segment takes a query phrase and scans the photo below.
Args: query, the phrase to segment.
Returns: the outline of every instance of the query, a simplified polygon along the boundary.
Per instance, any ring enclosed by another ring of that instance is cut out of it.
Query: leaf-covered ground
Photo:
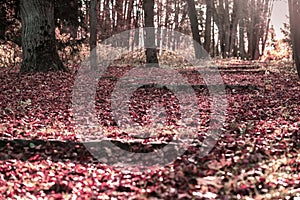
[[[1,86],[0,97],[0,193],[1,199],[37,199],[38,197],[52,199],[198,199],[292,199],[292,197],[300,197],[300,111],[300,83],[290,63],[272,63],[268,66],[259,63],[226,61],[222,60],[218,64],[225,85],[228,104],[226,119],[219,140],[211,152],[206,157],[200,157],[197,145],[192,146],[176,161],[162,168],[155,168],[142,171],[122,167],[116,168],[97,161],[75,135],[71,99],[76,72],[75,68],[71,74],[59,72],[44,74],[39,73],[22,75],[12,72],[0,71]],[[128,141],[136,139],[130,134],[118,131],[110,109],[111,102],[110,95],[119,78],[132,68],[128,67],[118,67],[112,66],[99,81],[96,99],[97,116],[102,128],[105,129],[106,137],[124,144],[128,150],[146,147],[138,144],[128,145]],[[131,110],[134,120],[145,127],[152,120],[146,114],[154,99],[167,109],[167,127],[175,126],[180,117],[177,100],[171,92],[163,88],[145,87],[137,90],[132,98]],[[197,70],[179,68],[178,70],[191,84],[197,96],[201,115],[199,122],[204,131],[208,124],[210,107],[207,88]],[[162,128],[157,134],[151,135],[151,141],[169,139],[167,128]],[[205,137],[199,132],[198,139]]]

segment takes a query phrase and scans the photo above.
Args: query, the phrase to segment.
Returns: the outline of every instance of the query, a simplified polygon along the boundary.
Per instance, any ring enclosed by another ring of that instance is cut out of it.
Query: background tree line
[[[62,48],[66,46],[76,47],[76,45],[89,42],[92,49],[98,41],[102,41],[117,33],[127,30],[152,25],[156,27],[163,27],[184,33],[193,35],[194,40],[198,41],[212,57],[218,56],[223,58],[236,57],[243,59],[256,60],[263,54],[267,39],[270,25],[270,18],[273,6],[275,0],[172,0],[77,0],[69,1],[57,0],[53,1],[47,0],[1,0],[0,27],[0,39],[7,41],[12,41],[23,48],[23,58],[22,71],[32,71],[32,62],[41,63],[40,69],[35,66],[35,71],[48,71],[43,65],[53,66],[53,61],[59,60],[55,54],[55,48]],[[290,10],[292,14],[291,23],[297,17],[299,0],[289,0]],[[63,42],[56,40],[54,32],[57,28],[62,33],[69,34],[69,39]],[[30,60],[35,52],[41,54],[38,61]],[[58,61],[54,65],[58,69],[67,69]],[[43,57],[51,57],[52,61],[43,60]],[[42,50],[33,51],[38,44]],[[26,47],[23,47],[27,37],[28,41]],[[293,45],[296,46],[294,38],[292,34]],[[30,38],[41,41],[32,42]],[[171,43],[175,49],[177,43]],[[24,61],[27,55],[30,59]],[[32,43],[32,48],[27,46]]]

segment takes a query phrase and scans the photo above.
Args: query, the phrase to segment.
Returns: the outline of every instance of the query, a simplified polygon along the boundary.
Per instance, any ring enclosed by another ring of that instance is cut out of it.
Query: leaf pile
[[[197,69],[178,69],[179,73],[186,78],[195,92],[199,106],[199,133],[194,137],[199,141],[189,147],[181,157],[163,168],[150,168],[146,171],[132,168],[109,166],[96,160],[80,141],[76,135],[71,102],[72,89],[76,73],[67,73],[59,72],[44,74],[39,73],[22,75],[0,72],[1,89],[0,94],[0,193],[1,199],[17,198],[34,199],[38,197],[52,199],[168,199],[286,199],[299,196],[300,180],[300,132],[300,106],[299,101],[300,83],[295,74],[288,70],[274,71],[265,66],[242,63],[235,64],[231,63],[219,67],[226,89],[228,104],[225,123],[217,143],[209,154],[202,158],[199,146],[208,126],[210,109],[209,91]],[[177,97],[165,87],[147,86],[137,89],[131,99],[130,110],[133,120],[141,126],[148,126],[152,119],[148,112],[154,102],[166,109],[165,125],[148,135],[150,143],[168,141],[169,136],[176,137],[176,133],[172,132],[172,128],[180,125],[180,108]],[[127,66],[111,66],[99,81],[95,100],[97,115],[101,128],[105,130],[105,137],[133,148],[127,141],[138,141],[133,133],[126,133],[119,130],[110,109],[112,92],[119,79],[133,67]],[[137,144],[136,148],[146,148]]]

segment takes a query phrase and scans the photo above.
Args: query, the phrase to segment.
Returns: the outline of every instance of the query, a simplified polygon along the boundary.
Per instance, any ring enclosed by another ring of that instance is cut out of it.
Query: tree
[[[144,0],[143,3],[144,15],[145,23],[145,27],[150,27],[150,29],[146,29],[145,33],[146,35],[146,41],[145,39],[146,46],[154,47],[155,45],[155,41],[154,24],[154,0]],[[156,48],[146,48],[146,63],[158,63],[157,52]]]
[[[259,59],[260,53],[260,43],[263,50],[264,48],[269,27],[270,17],[272,10],[274,0],[246,0],[242,1],[234,0],[216,0],[217,3],[212,5],[213,17],[218,29],[219,39],[219,46],[223,57],[239,56],[243,59],[246,58],[254,60]],[[245,50],[245,42],[247,39],[247,53]]]
[[[200,58],[201,57],[200,42],[199,25],[196,11],[195,4],[194,0],[187,0],[188,4],[188,13],[190,21],[192,33],[193,38],[194,42],[194,46],[195,56],[196,58]]]
[[[260,43],[261,41],[262,43],[262,50],[264,50],[264,47],[266,43],[267,35],[269,31],[269,27],[270,17],[272,10],[274,0],[249,0],[249,10],[247,18],[248,18],[248,22],[245,24],[247,28],[248,46],[248,55],[250,59],[255,60],[259,59],[260,55],[259,49]]]
[[[230,31],[229,42],[229,49],[228,51],[230,56],[237,56],[237,46],[236,44],[238,39],[237,38],[237,32],[240,15],[240,8],[239,10],[240,5],[239,5],[241,1],[237,0],[234,0],[233,3],[233,7],[231,15]]]
[[[240,12],[239,29],[239,35],[238,52],[238,56],[243,59],[246,58],[245,43],[245,28],[246,12],[245,4],[240,4]]]
[[[291,36],[292,46],[296,67],[298,74],[299,80],[300,78],[300,27],[298,23],[300,19],[300,1],[298,0],[289,0],[288,2],[289,8],[290,20]]]
[[[230,8],[229,3],[231,3],[227,0],[218,0],[218,1],[217,5],[213,5],[213,13],[215,21],[219,31],[220,48],[221,50],[222,56],[223,58],[228,57],[229,57],[230,34],[230,27],[231,23],[230,18]]]
[[[58,55],[56,47],[55,31],[54,10],[54,0],[20,0],[21,15],[22,29],[22,43],[23,59],[20,72],[22,73],[27,72],[43,72],[60,70],[69,71],[63,64]]]
[[[212,13],[213,1],[209,0],[206,0],[206,13],[205,30],[205,35],[204,48],[208,53],[210,52],[211,42],[212,36],[211,38],[212,21]]]
[[[97,43],[97,11],[96,7],[97,3],[97,0],[91,0],[90,3],[90,47],[91,65],[93,69],[96,69],[97,57],[96,49]]]

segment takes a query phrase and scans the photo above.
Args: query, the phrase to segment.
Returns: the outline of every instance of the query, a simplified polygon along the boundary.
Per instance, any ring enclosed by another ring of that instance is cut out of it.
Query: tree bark
[[[91,0],[90,3],[90,42],[90,51],[91,65],[92,69],[96,69],[97,65],[97,55],[96,51],[97,43],[97,0]]]
[[[135,29],[137,30],[139,27],[139,20],[142,14],[141,15],[141,10],[139,5],[137,1],[135,1],[134,5],[133,24]],[[134,49],[134,47],[139,47],[140,44],[139,43],[140,34],[139,31],[135,31],[134,34],[134,38],[133,38],[134,40],[132,44],[132,49]]]
[[[259,47],[260,39],[263,43],[263,34],[265,30],[264,26],[262,24],[266,23],[266,17],[264,17],[264,2],[257,0],[250,0],[250,10],[248,18],[250,21],[248,25],[245,26],[249,29],[247,29],[248,43],[248,53],[249,59],[254,60],[258,60],[260,55],[259,51]]]
[[[152,48],[146,48],[146,63],[158,63],[157,52],[156,48],[154,48],[155,46],[155,41],[154,22],[154,0],[144,0],[143,4],[145,24],[145,27],[149,27],[152,29],[146,29],[145,34],[146,37],[145,42],[146,46],[150,47]]]
[[[54,18],[54,2],[51,0],[21,0],[20,3],[21,12],[22,30],[22,44],[23,58],[20,73],[31,72],[44,72],[60,70],[69,71],[63,64],[58,55],[56,47],[55,31]]]
[[[244,20],[244,16],[240,19],[239,26],[239,55],[241,59],[245,59],[246,57],[245,46],[245,42],[244,37],[245,39],[244,33],[245,35]]]
[[[165,28],[171,28],[169,27],[170,23],[170,19],[169,18],[171,10],[170,5],[171,4],[170,0],[166,0],[165,7],[165,16],[164,14],[165,19],[164,24]],[[171,34],[168,33],[165,38],[166,38],[167,46],[167,47],[171,49],[171,45],[170,45],[172,40],[171,39]]]
[[[230,18],[229,14],[230,16],[229,5],[229,1],[227,0],[225,0],[224,17],[225,17],[224,30],[225,30],[224,34],[224,38],[225,38],[224,42],[225,48],[224,46],[225,53],[225,57],[230,57],[230,38],[231,32],[230,27],[231,23]]]
[[[197,59],[201,58],[201,54],[200,45],[201,44],[199,30],[199,25],[196,12],[195,4],[194,0],[187,0],[188,6],[188,13],[190,21],[192,32],[192,34],[194,42],[194,46],[195,56]]]
[[[123,21],[126,21],[126,29],[128,32],[128,39],[129,37],[130,38],[131,33],[130,29],[133,28],[132,25],[132,15],[134,2],[133,0],[129,0],[129,2],[127,4],[127,12],[126,19]],[[134,41],[135,40],[131,41],[130,39],[128,41],[128,46],[131,50],[133,49]]]
[[[290,0],[288,1],[289,7],[290,21],[291,35],[292,45],[295,63],[298,74],[299,80],[300,78],[300,27],[298,23],[300,19],[300,4],[299,0]]]
[[[264,1],[265,6],[264,7],[264,16],[267,20],[265,26],[264,28],[263,26],[263,30],[264,32],[262,34],[262,53],[263,55],[266,46],[267,38],[268,40],[268,35],[270,27],[270,24],[271,18],[270,18],[272,13],[274,0],[268,0]]]
[[[250,19],[249,23],[247,27],[248,47],[248,55],[249,59],[254,59],[254,54],[253,56],[254,48],[253,50],[254,45],[254,41],[255,23],[255,14],[256,16],[255,9],[255,4],[254,0],[250,0],[250,10],[249,19]]]
[[[123,1],[119,0],[116,0],[116,4],[114,9],[116,10],[116,16],[114,17],[118,18],[116,20],[116,28],[115,33],[119,33],[124,30],[125,26],[124,28],[125,22],[123,20]],[[125,11],[124,14],[125,16]]]
[[[127,29],[128,31],[131,27],[132,17],[133,5],[134,1],[133,0],[129,0],[128,5],[127,14],[126,21]]]
[[[238,56],[242,59],[246,59],[247,55],[246,56],[245,43],[245,22],[248,14],[247,13],[247,8],[248,0],[247,1],[243,1],[243,3],[240,3],[239,6],[239,35],[238,53],[239,51]]]
[[[237,28],[240,16],[239,13],[239,0],[234,0],[233,3],[233,10],[231,15],[230,32],[230,41],[229,50],[230,56],[236,56],[236,52],[237,52],[236,48],[237,32]]]
[[[218,5],[216,8],[213,4],[213,14],[214,18],[219,30],[220,49],[221,51],[222,57],[225,58],[229,56],[229,52],[230,32],[230,27],[229,8],[229,3],[227,0],[223,1],[224,0],[220,0],[218,1]]]
[[[210,52],[211,40],[211,36],[212,20],[212,7],[213,1],[211,0],[206,0],[206,13],[205,30],[205,35],[204,48],[209,54]]]

